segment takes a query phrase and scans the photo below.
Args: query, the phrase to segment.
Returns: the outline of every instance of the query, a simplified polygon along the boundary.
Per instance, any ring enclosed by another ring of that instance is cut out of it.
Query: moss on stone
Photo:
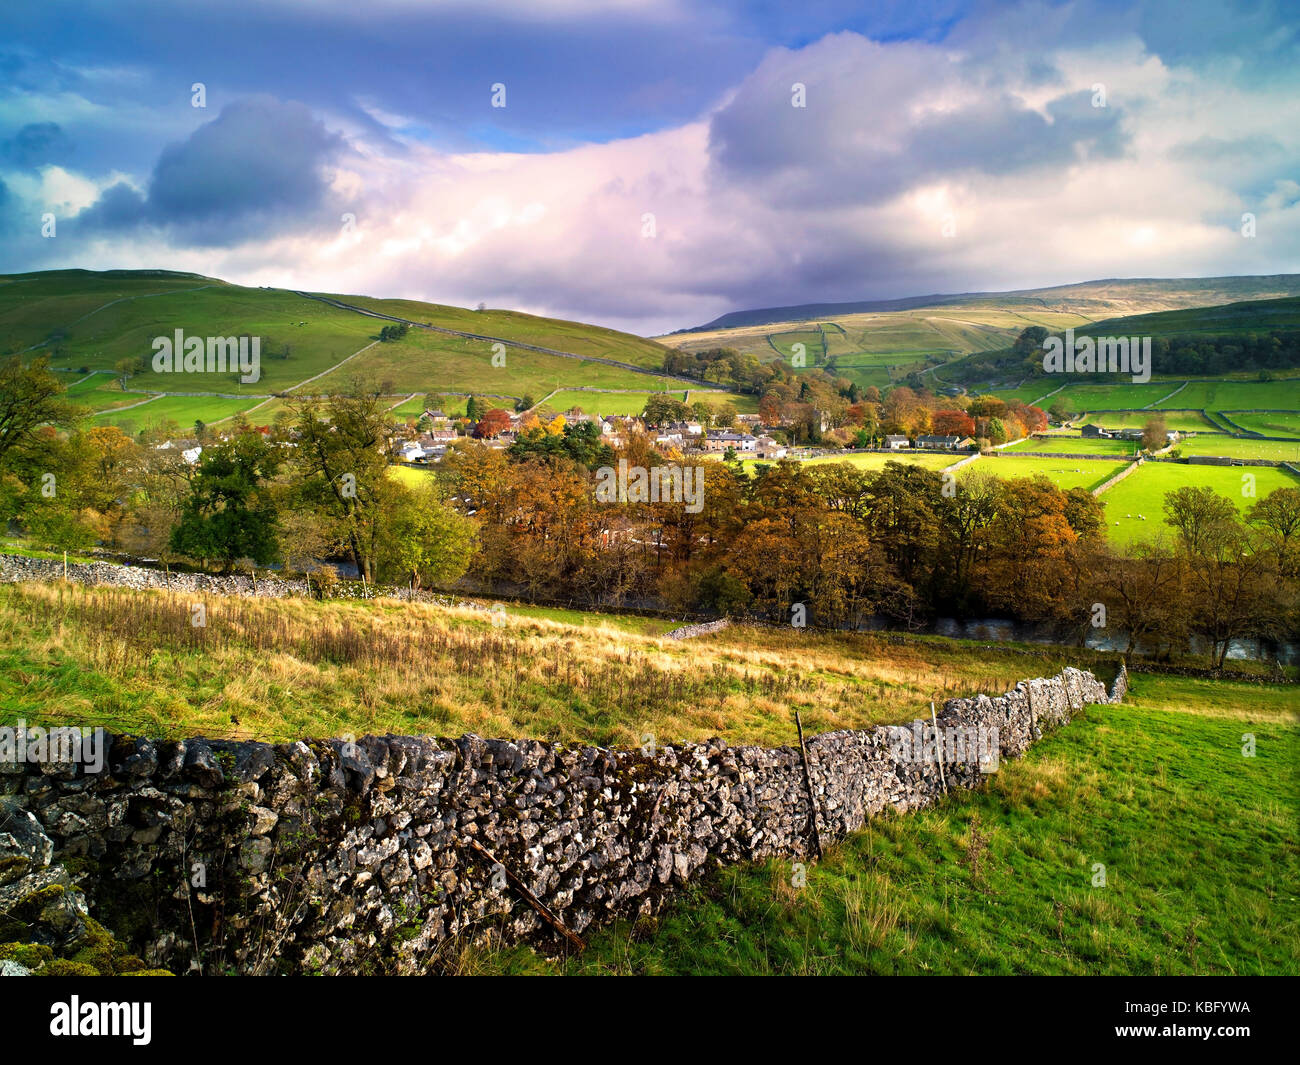
[[[63,959],[55,959],[36,972],[35,975],[46,976],[96,976],[100,975],[95,968],[85,963]]]
[[[54,953],[52,949],[44,944],[24,943],[5,943],[0,945],[0,961],[12,961],[34,971],[54,959]]]

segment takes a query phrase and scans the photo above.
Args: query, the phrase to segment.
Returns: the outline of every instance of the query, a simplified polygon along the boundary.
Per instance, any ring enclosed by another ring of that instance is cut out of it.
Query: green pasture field
[[[804,353],[807,366],[819,365],[825,362],[826,352],[821,332],[814,329],[769,334],[769,340],[782,359],[787,361],[791,359],[794,353],[794,345],[800,343],[804,345]]]
[[[1002,450],[1004,454],[1019,452],[1051,452],[1067,454],[1087,454],[1094,453],[1098,455],[1136,456],[1137,442],[1099,438],[1084,438],[1076,434],[1067,435],[1053,434],[1044,438],[1035,437],[1016,443]]]
[[[488,392],[518,397],[528,394],[539,398],[556,389],[580,385],[612,389],[645,390],[658,380],[632,370],[507,346],[504,351],[505,365],[493,365],[493,343],[413,329],[402,340],[375,345],[363,359],[342,366],[309,386],[312,391],[326,392],[341,390],[360,372],[389,392]]]
[[[542,405],[556,412],[563,412],[574,407],[580,408],[584,413],[599,414],[603,416],[640,414],[649,398],[657,393],[653,390],[641,392],[594,392],[573,390],[558,392],[546,399]],[[674,399],[684,402],[686,391],[667,391],[667,395]]]
[[[239,373],[157,374],[152,371],[153,339],[181,329],[186,336],[227,336],[244,334],[261,337],[261,376],[255,384],[242,385],[265,393],[279,390],[326,370],[366,345],[379,330],[375,320],[284,292],[245,288],[201,279],[184,285],[147,278],[128,278],[115,286],[89,285],[95,297],[88,302],[83,291],[39,279],[31,284],[0,284],[0,333],[35,344],[59,329],[67,334],[40,350],[51,355],[52,367],[110,369],[123,357],[142,358],[146,369],[131,379],[131,388],[162,391],[235,391]],[[53,290],[33,306],[12,300],[14,292]],[[287,343],[289,357],[280,357]]]
[[[582,356],[612,359],[654,370],[661,369],[667,349],[658,342],[594,325],[536,316],[514,311],[489,309],[481,312],[466,308],[397,299],[382,299],[363,296],[331,295],[333,299],[370,310],[436,326],[549,348]],[[370,319],[375,333],[386,323]]]
[[[1074,419],[1075,424],[1083,424],[1094,423],[1106,428],[1134,428],[1143,427],[1156,412],[1139,411],[1135,412],[1124,412],[1099,410],[1084,412]],[[1159,414],[1165,418],[1166,429],[1180,431],[1214,430],[1217,426],[1196,410],[1160,409]]]
[[[1044,476],[1063,490],[1077,488],[1094,489],[1122,470],[1127,462],[1081,459],[1064,459],[1024,456],[1012,454],[984,455],[975,462],[956,472],[959,479],[973,471],[992,474],[1006,480]]]
[[[1300,462],[1300,438],[1293,441],[1274,441],[1206,434],[1181,440],[1177,446],[1177,451],[1182,455],[1210,455],[1236,458],[1295,462]]]
[[[956,792],[935,808],[875,819],[806,869],[806,886],[796,887],[790,861],[727,868],[686,889],[659,914],[596,931],[584,953],[558,961],[528,947],[470,952],[458,959],[457,971],[598,974],[826,974],[1285,975],[1300,971],[1300,904],[1293,886],[1300,878],[1300,851],[1294,827],[1300,817],[1300,791],[1293,786],[1300,755],[1300,721],[1292,688],[1138,673],[1123,705],[1089,706],[1017,761],[1004,762],[982,790]],[[1241,735],[1256,736],[1256,757],[1242,757]],[[1105,867],[1105,887],[1093,886],[1097,864]]]
[[[1233,411],[1223,412],[1236,424],[1247,430],[1271,436],[1292,436],[1300,438],[1300,410],[1292,411],[1276,410],[1250,413]]]
[[[92,373],[68,385],[63,397],[84,414],[92,414],[134,404],[149,398],[149,394],[122,390],[118,378],[113,375],[104,373]],[[63,382],[65,375],[59,374],[59,380]],[[135,387],[133,379],[127,387]]]
[[[1300,437],[1300,411],[1257,411],[1253,412],[1237,411],[1226,411],[1222,414],[1230,417],[1235,424],[1254,433],[1263,433],[1267,437]]]
[[[1270,382],[1248,381],[1194,380],[1184,389],[1165,403],[1158,405],[1192,409],[1225,410],[1267,409],[1272,408],[1300,411],[1300,378],[1290,378]],[[1124,404],[1110,404],[1117,407]]]
[[[260,402],[259,398],[233,399],[212,396],[160,396],[138,406],[123,410],[104,411],[91,417],[90,425],[115,425],[129,433],[158,426],[167,421],[175,422],[183,434],[191,431],[196,421],[212,424],[222,421],[254,406]]]
[[[1277,488],[1300,487],[1300,479],[1277,467],[1219,467],[1163,462],[1147,462],[1137,471],[1098,497],[1106,506],[1109,539],[1119,544],[1129,544],[1143,540],[1153,540],[1159,535],[1172,540],[1172,530],[1165,523],[1163,506],[1166,493],[1184,486],[1208,487],[1232,501],[1242,512]],[[1244,494],[1253,489],[1253,495]]]

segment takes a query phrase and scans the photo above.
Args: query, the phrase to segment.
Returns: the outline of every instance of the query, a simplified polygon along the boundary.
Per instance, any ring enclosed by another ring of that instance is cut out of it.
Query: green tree
[[[48,447],[49,433],[42,432],[43,426],[58,429],[72,428],[77,419],[76,409],[62,398],[65,388],[48,367],[48,358],[34,359],[30,365],[24,365],[19,356],[15,355],[0,363],[0,472],[5,469],[6,462],[21,456],[36,457]]]
[[[227,572],[238,559],[250,559],[263,566],[279,559],[278,511],[269,486],[281,464],[279,450],[258,432],[245,432],[228,441],[204,449],[178,524],[169,539],[172,549],[195,559],[219,561]]]
[[[355,385],[351,393],[331,396],[327,401],[307,400],[296,411],[295,482],[290,494],[296,504],[314,511],[323,530],[339,548],[347,552],[366,579],[374,579],[373,564],[384,535],[388,501],[398,485],[386,473],[392,431],[378,391]]]
[[[449,507],[430,478],[430,483],[411,489],[398,488],[386,498],[386,534],[381,543],[375,572],[381,580],[407,580],[417,589],[425,585],[443,585],[453,583],[465,573],[477,548],[477,523]]]
[[[685,419],[689,412],[685,403],[666,393],[655,393],[648,398],[642,412],[643,419],[650,425],[661,425]]]

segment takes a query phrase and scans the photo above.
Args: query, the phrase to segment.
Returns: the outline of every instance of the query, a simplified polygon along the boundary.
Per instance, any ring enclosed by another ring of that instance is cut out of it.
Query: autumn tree
[[[486,411],[478,421],[473,434],[477,439],[493,439],[510,428],[511,424],[510,413],[501,408],[494,408]]]
[[[932,418],[933,432],[939,435],[954,435],[962,438],[971,437],[975,434],[975,424],[973,419],[967,412],[959,410],[940,410],[935,412]]]
[[[1164,415],[1156,414],[1147,418],[1144,425],[1142,443],[1144,449],[1150,451],[1157,451],[1166,447],[1167,439],[1166,420]]]

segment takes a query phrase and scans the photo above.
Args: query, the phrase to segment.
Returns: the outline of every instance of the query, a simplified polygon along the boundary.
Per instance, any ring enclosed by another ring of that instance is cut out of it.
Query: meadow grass
[[[655,379],[629,369],[506,346],[503,352],[495,351],[492,341],[470,339],[414,328],[400,341],[377,344],[360,358],[338,368],[312,384],[309,390],[322,393],[343,390],[359,372],[381,384],[386,390],[396,393],[452,391],[478,393],[492,402],[494,396],[520,397],[530,394],[537,399],[558,388],[581,386],[614,389],[645,390]],[[503,366],[492,362],[498,353],[504,357]],[[535,338],[528,343],[542,343]]]
[[[212,424],[226,420],[257,405],[261,400],[255,396],[245,399],[235,399],[213,396],[160,396],[126,410],[113,410],[96,413],[91,420],[90,425],[114,425],[129,433],[148,427],[155,427],[168,420],[173,421],[185,432],[190,431],[197,420]],[[148,397],[136,396],[137,401]]]
[[[1167,539],[1172,538],[1172,529],[1164,523],[1163,505],[1166,493],[1185,486],[1210,488],[1232,501],[1242,512],[1277,488],[1300,487],[1300,479],[1277,467],[1220,467],[1164,462],[1147,462],[1140,469],[1102,494],[1099,498],[1105,506],[1108,536],[1115,544],[1129,544],[1139,540],[1151,540],[1160,535]],[[1253,494],[1245,494],[1248,488]]]
[[[330,369],[371,343],[385,323],[380,320],[281,290],[242,287],[211,278],[146,271],[59,272],[0,279],[0,330],[14,350],[45,342],[57,329],[63,333],[47,349],[56,368],[110,369],[122,357],[152,358],[152,339],[182,329],[188,337],[247,335],[261,337],[261,378],[245,388],[267,393],[280,391]],[[414,329],[403,342],[376,346],[312,389],[323,392],[344,387],[355,377],[393,380],[395,388],[407,391],[459,390],[541,395],[561,385],[646,388],[646,376],[599,364],[509,348],[506,367],[492,366],[490,345]],[[422,303],[341,297],[346,302],[441,326],[659,370],[666,350],[653,341],[601,327],[505,311],[477,311]],[[238,374],[157,374],[147,365],[130,386],[145,391],[239,392]]]
[[[1300,971],[1300,845],[1294,828],[1300,816],[1300,725],[1293,688],[1135,674],[1125,704],[1089,707],[1017,761],[1005,761],[983,790],[954,793],[937,806],[918,812],[877,818],[806,869],[806,887],[795,887],[792,862],[780,861],[721,869],[685,889],[656,916],[618,923],[592,934],[587,952],[559,961],[525,946],[498,951],[466,950],[455,961],[457,971],[592,974],[1101,974],[1114,975],[1295,974]],[[1242,754],[1245,734],[1255,739],[1254,758]]]
[[[1018,455],[1004,452],[981,456],[979,460],[957,471],[958,479],[967,476],[973,471],[992,474],[1004,480],[1044,476],[1063,490],[1079,487],[1092,490],[1123,469],[1126,463],[1106,461],[1102,459],[1064,459]]]
[[[1136,454],[1137,446],[1136,442],[1102,438],[1084,438],[1076,434],[1062,435],[1057,434],[1046,437],[1032,437],[1003,449],[1003,454],[1012,454],[1018,452],[1049,452],[1071,454],[1083,454],[1112,455],[1122,457],[1131,457]]]
[[[1300,462],[1300,438],[1293,441],[1274,441],[1216,435],[1199,436],[1181,441],[1176,448],[1181,455],[1204,455],[1251,459]]]
[[[104,587],[90,589],[60,583],[0,586],[0,720],[97,725],[154,736],[207,735],[276,740],[355,733],[526,736],[568,743],[639,746],[648,732],[669,743],[720,736],[730,743],[789,744],[795,709],[811,733],[915,718],[933,700],[979,691],[1001,693],[1025,675],[1054,672],[1067,663],[1111,661],[1107,656],[1072,650],[987,649],[941,638],[912,638],[902,647],[879,635],[740,626],[687,641],[664,640],[665,620],[504,605],[504,612],[382,599],[360,602],[198,596]],[[193,606],[204,603],[206,625],[191,625]]]
[[[589,414],[610,415],[631,415],[640,414],[649,398],[658,393],[654,390],[635,392],[605,392],[570,390],[558,392],[546,398],[543,405],[558,413],[576,407]],[[681,390],[666,391],[671,398],[681,401],[685,400],[686,392]],[[541,395],[535,399],[541,400]]]
[[[1232,380],[1193,380],[1181,391],[1167,401],[1169,405],[1193,409],[1220,410],[1237,410],[1274,408],[1300,411],[1300,377],[1267,382]]]
[[[1300,437],[1300,410],[1294,411],[1277,410],[1251,413],[1231,411],[1227,412],[1233,421],[1247,430],[1261,433],[1265,435]]]
[[[1095,423],[1106,428],[1142,428],[1155,412],[1119,412],[1102,410],[1098,411],[1086,412],[1074,419],[1075,424]],[[1214,429],[1218,427],[1197,410],[1162,409],[1158,412],[1165,418],[1166,429],[1181,431],[1202,431]]]
[[[653,340],[590,324],[536,316],[516,311],[493,309],[478,311],[467,308],[405,300],[344,295],[330,297],[352,305],[444,328],[517,341],[588,357],[608,358],[655,370],[661,369],[666,348]]]

